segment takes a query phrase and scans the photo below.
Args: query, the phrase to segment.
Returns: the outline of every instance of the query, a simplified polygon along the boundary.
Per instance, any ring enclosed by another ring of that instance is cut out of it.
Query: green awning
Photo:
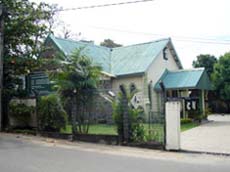
[[[161,90],[160,87],[159,83],[162,81],[163,82],[166,89],[169,90],[188,89],[196,89],[211,90],[211,83],[206,72],[204,68],[194,68],[196,69],[188,70],[182,70],[172,71],[166,70],[161,77],[154,87],[155,90],[159,91]]]

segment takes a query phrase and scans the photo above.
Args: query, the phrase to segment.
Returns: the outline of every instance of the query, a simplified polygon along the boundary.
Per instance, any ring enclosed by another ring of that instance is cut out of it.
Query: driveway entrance
[[[206,152],[219,153],[229,153],[230,155],[230,115],[210,115],[208,118],[209,122],[200,126],[187,131],[181,133],[181,147],[183,150],[196,151]]]

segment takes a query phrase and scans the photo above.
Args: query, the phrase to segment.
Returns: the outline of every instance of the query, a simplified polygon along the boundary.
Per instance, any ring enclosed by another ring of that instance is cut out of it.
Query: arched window
[[[135,91],[137,89],[135,84],[133,83],[130,84],[130,88],[129,88],[131,93]]]

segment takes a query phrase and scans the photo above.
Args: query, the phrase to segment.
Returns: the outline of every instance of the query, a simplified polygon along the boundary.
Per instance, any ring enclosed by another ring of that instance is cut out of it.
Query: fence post
[[[122,98],[123,112],[123,141],[124,143],[128,143],[129,141],[129,122],[128,109],[128,105],[127,94],[124,86],[122,85],[120,85],[120,89],[122,94]]]
[[[149,100],[148,115],[149,115],[148,117],[148,121],[149,135],[151,131],[150,132],[151,126],[152,114],[153,110],[152,105],[152,81],[150,81],[148,85],[148,96]]]
[[[164,121],[164,149],[166,145],[166,139],[167,135],[166,128],[166,112],[165,107],[167,98],[165,85],[164,85],[163,81],[159,81],[161,82],[159,83],[161,88],[163,101],[162,100],[163,105],[163,109]]]
[[[33,94],[34,93],[36,104],[35,110],[36,122],[36,135],[38,135],[39,131],[39,126],[40,128],[39,122],[38,111],[39,97],[40,95],[38,90],[34,89],[32,89]]]

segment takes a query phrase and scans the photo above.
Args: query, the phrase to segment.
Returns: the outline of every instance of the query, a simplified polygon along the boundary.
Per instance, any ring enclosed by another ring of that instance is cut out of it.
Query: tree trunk
[[[130,138],[129,132],[130,130],[129,123],[128,108],[128,103],[127,94],[125,89],[123,85],[122,86],[121,84],[120,89],[122,93],[122,98],[123,114],[123,141],[124,143],[128,143]]]
[[[73,135],[77,134],[76,120],[77,114],[77,99],[76,101],[77,97],[76,94],[74,98],[73,97],[72,108],[72,133]]]

